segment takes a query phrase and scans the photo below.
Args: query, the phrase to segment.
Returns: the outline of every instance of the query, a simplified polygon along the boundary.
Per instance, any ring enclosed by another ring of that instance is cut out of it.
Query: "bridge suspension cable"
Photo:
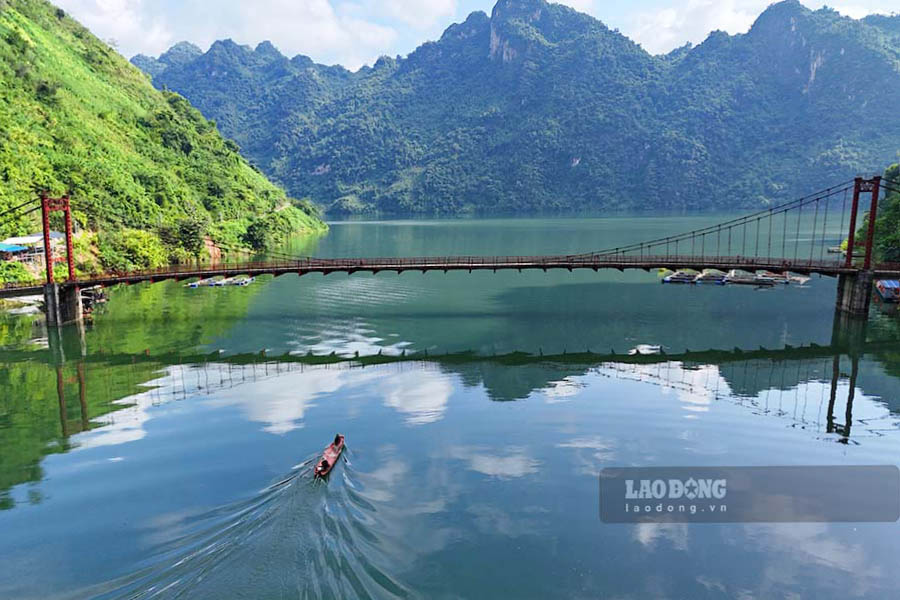
[[[772,257],[775,221],[780,217],[781,256],[785,259],[788,255],[788,231],[790,227],[795,236],[793,243],[795,260],[800,258],[800,236],[804,218],[803,207],[815,208],[812,219],[812,248],[808,260],[812,261],[815,255],[815,243],[821,222],[823,242],[827,233],[827,216],[831,199],[842,194],[844,198],[842,208],[842,233],[848,192],[854,188],[854,180],[850,180],[809,195],[747,215],[709,226],[680,234],[593,252],[570,255],[566,257],[575,260],[639,253],[641,257],[654,255],[667,257],[683,255],[682,248],[690,244],[690,256],[704,257],[714,243],[716,255],[723,256],[723,248],[729,256],[735,249],[735,238],[740,237],[740,256],[747,256],[748,227],[752,233],[755,257],[759,257],[764,242],[767,257]],[[768,233],[762,231],[763,221],[767,221]],[[820,213],[824,213],[824,218],[820,219]],[[796,215],[796,226],[794,222],[793,215]]]
[[[13,214],[25,207],[33,203],[39,203],[40,199],[32,199],[16,206],[8,209],[0,213],[0,218],[6,217],[8,215],[13,215],[12,218],[6,220],[0,223],[1,225],[15,220],[40,209],[40,205],[39,204],[30,210],[20,214]]]

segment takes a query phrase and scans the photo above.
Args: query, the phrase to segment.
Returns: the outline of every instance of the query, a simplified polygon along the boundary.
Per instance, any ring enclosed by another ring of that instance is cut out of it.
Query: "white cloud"
[[[379,11],[393,17],[406,24],[421,29],[433,26],[442,20],[449,20],[457,12],[457,0],[383,0],[379,1],[370,1],[370,4],[375,4]]]
[[[337,11],[330,0],[262,0],[250,3],[239,0],[220,0],[215,3],[202,0],[167,0],[151,3],[144,0],[56,0],[58,4],[103,39],[116,38],[121,52],[127,56],[138,53],[157,55],[177,41],[187,40],[205,48],[218,39],[230,38],[239,43],[254,45],[264,40],[270,40],[286,55],[305,54],[325,62],[335,62],[353,68],[372,62],[396,41],[397,32],[394,28]]]
[[[552,0],[550,1],[568,6],[578,11],[591,14],[594,14],[595,2],[594,0]]]
[[[771,4],[772,0],[668,0],[658,10],[636,12],[626,19],[628,23],[624,32],[651,53],[665,53],[688,42],[696,44],[702,42],[711,31],[720,30],[735,34],[747,32],[758,16]],[[826,4],[848,17],[859,18],[874,13],[889,13],[897,8],[888,6],[881,0],[858,0],[846,2],[832,0]],[[821,8],[821,0],[815,1],[803,0],[804,4],[813,9]]]
[[[379,383],[377,389],[384,398],[384,404],[396,410],[406,416],[406,423],[410,425],[423,425],[436,422],[442,419],[454,387],[449,378],[435,371],[422,370],[403,372],[395,374]]]
[[[100,38],[106,41],[115,40],[120,48],[126,48],[131,40],[139,40],[143,46],[167,48],[171,41],[171,36],[163,22],[145,9],[143,0],[56,0],[56,4],[71,14]]]
[[[569,401],[580,394],[587,385],[577,377],[566,377],[549,385],[542,391],[547,403],[550,404],[565,402]]]
[[[253,46],[269,39],[286,55],[304,54],[324,63],[339,63],[352,69],[372,63],[381,55],[409,51],[430,37],[435,37],[452,22],[464,19],[472,3],[455,0],[254,0],[94,0],[54,0],[104,40],[115,39],[121,52],[127,56],[139,53],[158,55],[177,41],[186,40],[205,48],[216,40],[228,38]],[[641,3],[643,7],[656,4],[655,10],[628,8],[594,0],[556,0],[561,3],[604,20],[619,23],[623,32],[653,53],[666,52],[689,41],[699,44],[711,31],[719,29],[733,34],[747,31],[754,20],[769,4],[771,0],[657,0]],[[833,0],[827,3],[844,14],[857,18],[873,12],[891,13],[897,0]],[[477,0],[485,3],[480,7],[490,12],[495,0]],[[824,0],[802,0],[812,8],[818,8]]]
[[[255,381],[252,395],[242,386],[217,391],[209,403],[214,406],[242,406],[248,420],[264,425],[263,430],[271,434],[282,435],[303,427],[306,411],[315,406],[314,402],[317,398],[334,393],[346,386],[350,377],[355,374],[348,371],[321,368],[299,373],[291,373],[265,380]],[[243,368],[239,379],[242,381],[247,378],[254,379],[255,371]]]
[[[767,0],[687,0],[653,12],[648,11],[636,13],[631,19],[630,36],[651,53],[664,53],[687,42],[700,43],[712,30],[723,30],[733,34],[746,32],[767,4]]]
[[[646,523],[642,522],[635,525],[633,531],[634,539],[649,549],[654,549],[660,540],[668,540],[674,549],[681,551],[687,551],[689,543],[689,535],[687,523]]]
[[[522,477],[536,473],[541,463],[527,455],[524,449],[515,447],[506,448],[506,455],[501,455],[500,451],[491,448],[470,446],[452,447],[449,453],[451,458],[468,462],[468,469],[490,476],[505,479]]]

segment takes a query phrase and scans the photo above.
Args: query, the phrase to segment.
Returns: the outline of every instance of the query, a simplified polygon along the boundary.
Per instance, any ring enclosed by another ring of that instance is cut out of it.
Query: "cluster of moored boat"
[[[661,282],[665,284],[708,284],[725,285],[729,284],[742,285],[749,285],[761,287],[772,287],[778,284],[788,284],[803,285],[810,281],[810,277],[788,273],[776,273],[768,271],[762,271],[756,273],[734,269],[726,273],[716,269],[706,269],[701,272],[688,269],[683,269],[673,272],[669,272],[662,277]]]
[[[221,278],[217,277],[187,283],[185,287],[194,289],[202,287],[221,287],[232,286],[245,287],[251,284],[255,281],[255,278],[246,276],[240,276],[232,278]]]

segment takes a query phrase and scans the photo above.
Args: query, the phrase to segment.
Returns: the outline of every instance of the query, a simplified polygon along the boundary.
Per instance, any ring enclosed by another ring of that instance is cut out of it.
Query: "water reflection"
[[[87,353],[84,329],[72,329],[53,333],[42,343],[18,352],[7,351],[3,377],[5,425],[0,440],[3,463],[0,475],[3,508],[15,506],[9,491],[18,484],[42,480],[41,462],[47,454],[143,440],[154,405],[206,396],[212,407],[239,407],[248,421],[260,424],[264,432],[281,436],[304,426],[307,414],[323,398],[339,395],[348,400],[376,395],[385,407],[395,411],[409,427],[426,426],[445,418],[457,377],[466,388],[484,390],[489,398],[499,401],[542,397],[546,403],[566,402],[578,397],[599,378],[652,384],[675,396],[687,419],[696,418],[717,401],[730,401],[757,415],[778,418],[843,443],[859,443],[860,438],[894,431],[900,407],[895,369],[896,346],[889,342],[861,342],[859,330],[851,347],[843,335],[834,335],[838,348],[811,346],[773,351],[712,351],[675,356],[619,356],[584,354],[541,356],[521,354],[487,357],[472,354],[379,356],[346,359],[333,355],[241,355],[170,353]],[[454,447],[449,455],[476,471],[502,478],[534,472],[535,462],[515,448],[484,456],[486,449]],[[879,390],[887,394],[854,418],[854,403],[859,396],[876,399]],[[572,440],[570,447],[608,451],[603,441]],[[868,392],[860,390],[861,374]],[[57,398],[54,407],[46,399]]]
[[[51,335],[33,318],[0,319],[0,507],[1,598],[164,597],[446,597],[451,589],[456,597],[843,597],[847,589],[889,598],[900,583],[894,563],[900,547],[895,526],[603,526],[597,516],[597,472],[606,465],[879,464],[900,455],[900,325],[895,312],[874,310],[867,328],[833,318],[833,282],[767,292],[721,288],[670,288],[646,273],[447,274],[262,279],[250,288],[193,290],[166,283],[117,290],[91,327]],[[455,253],[460,246],[485,254],[564,253],[617,244],[617,239],[671,229],[671,219],[599,222],[402,224],[335,227],[319,251],[325,255]],[[348,453],[326,485],[312,485],[307,464],[338,431],[347,435]],[[661,345],[664,355],[628,357],[627,350],[639,344]]]
[[[861,546],[848,530],[827,526],[728,529],[638,525],[628,529],[601,529],[596,517],[596,473],[612,464],[716,463],[726,459],[772,461],[786,447],[794,460],[836,460],[830,448],[869,450],[853,459],[864,462],[897,448],[897,379],[889,371],[896,344],[836,335],[836,347],[807,346],[777,350],[727,350],[664,356],[578,354],[482,356],[467,354],[359,357],[147,351],[91,353],[92,331],[74,331],[4,355],[5,424],[0,432],[4,506],[9,536],[0,547],[15,556],[10,573],[43,563],[15,540],[28,540],[26,507],[47,504],[48,521],[32,534],[42,539],[44,527],[59,526],[78,507],[93,551],[65,555],[79,575],[59,573],[44,581],[0,575],[0,595],[53,598],[62,585],[76,598],[220,597],[240,593],[295,597],[432,597],[451,582],[463,597],[508,593],[521,597],[635,592],[617,574],[656,568],[657,581],[641,580],[644,591],[676,596],[764,594],[775,587],[821,589],[828,567],[873,593],[889,590],[894,582],[875,549],[894,557],[894,544],[870,530]],[[316,487],[307,475],[318,446],[338,429],[351,435],[348,455],[327,485]],[[469,574],[512,547],[515,564],[497,570],[497,580]],[[93,471],[97,491],[61,496],[71,481]],[[739,564],[754,563],[754,570],[721,567],[713,553]],[[112,513],[126,524],[100,527]],[[566,581],[574,559],[583,575]],[[817,545],[798,558],[794,545]],[[531,573],[552,574],[552,587]],[[794,561],[787,572],[774,557]],[[597,540],[615,551],[596,553]],[[894,391],[883,400],[873,390]],[[295,468],[272,465],[289,459]]]

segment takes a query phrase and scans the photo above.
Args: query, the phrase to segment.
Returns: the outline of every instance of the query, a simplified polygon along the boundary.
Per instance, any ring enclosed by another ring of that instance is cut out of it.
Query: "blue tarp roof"
[[[883,287],[891,289],[896,288],[900,288],[900,281],[894,280],[881,280],[880,283]]]
[[[6,244],[0,243],[0,252],[9,252],[7,253],[19,252],[27,250],[27,248],[23,246]]]

